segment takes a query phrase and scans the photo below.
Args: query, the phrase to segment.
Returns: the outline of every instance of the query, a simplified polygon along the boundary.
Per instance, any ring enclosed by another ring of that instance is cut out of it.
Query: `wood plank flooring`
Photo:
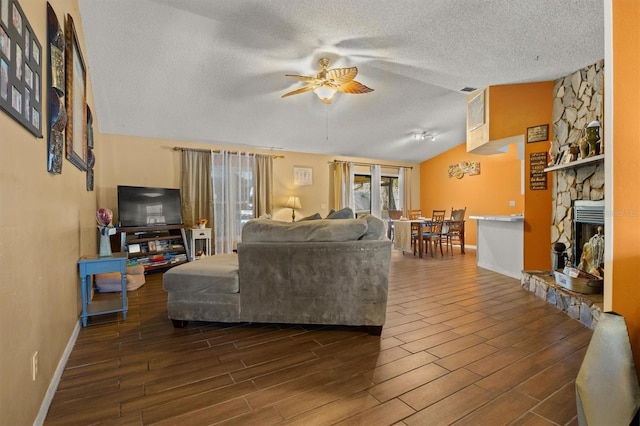
[[[453,256],[419,258],[393,251],[387,320],[381,337],[372,336],[357,328],[262,324],[191,323],[186,329],[174,329],[166,313],[166,297],[159,274],[147,276],[147,284],[129,294],[129,315],[125,322],[118,313],[90,318],[88,327],[81,330],[49,410],[45,425],[213,425],[450,425],[577,425],[574,381],[593,332],[520,287],[519,281],[476,267],[473,249],[462,255],[457,250]],[[115,294],[101,294],[97,298],[119,297]]]

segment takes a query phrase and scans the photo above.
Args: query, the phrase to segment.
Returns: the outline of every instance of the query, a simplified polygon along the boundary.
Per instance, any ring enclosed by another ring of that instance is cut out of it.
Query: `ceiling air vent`
[[[469,87],[466,86],[459,90],[462,92],[469,92],[467,93],[473,92],[477,90],[477,88]]]

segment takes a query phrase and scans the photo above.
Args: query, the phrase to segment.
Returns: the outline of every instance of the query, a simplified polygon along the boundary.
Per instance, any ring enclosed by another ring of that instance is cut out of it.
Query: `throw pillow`
[[[337,211],[336,211],[332,209],[327,217],[327,219],[352,219],[355,217],[352,209],[348,207],[346,207]]]
[[[308,216],[298,220],[298,221],[315,220],[322,219],[320,213],[315,213],[315,214]]]

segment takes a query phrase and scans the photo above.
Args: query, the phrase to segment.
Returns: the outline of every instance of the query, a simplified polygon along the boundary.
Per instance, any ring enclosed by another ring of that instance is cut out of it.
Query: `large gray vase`
[[[633,419],[640,406],[640,389],[630,345],[628,333],[624,317],[612,312],[606,312],[601,315],[593,335],[576,379],[576,400],[579,426],[616,425],[629,425]]]

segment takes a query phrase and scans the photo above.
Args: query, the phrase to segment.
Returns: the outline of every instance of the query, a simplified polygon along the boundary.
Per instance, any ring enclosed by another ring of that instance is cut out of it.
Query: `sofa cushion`
[[[331,209],[327,217],[327,219],[352,219],[355,217],[352,209],[348,207],[346,207],[337,211]]]
[[[359,219],[364,219],[367,223],[367,230],[365,234],[359,239],[363,240],[382,240],[387,239],[385,226],[384,222],[380,219],[374,216],[369,214],[359,216]]]
[[[314,220],[299,222],[284,222],[260,219],[253,219],[244,224],[242,231],[242,242],[333,242],[357,240],[367,232],[367,220],[346,219]]]
[[[168,291],[177,292],[197,292],[217,294],[239,293],[238,271],[239,267],[237,254],[231,253],[203,257],[196,261],[186,263],[172,268],[165,272],[163,278],[163,288]],[[269,220],[267,219],[257,219],[260,220]]]

